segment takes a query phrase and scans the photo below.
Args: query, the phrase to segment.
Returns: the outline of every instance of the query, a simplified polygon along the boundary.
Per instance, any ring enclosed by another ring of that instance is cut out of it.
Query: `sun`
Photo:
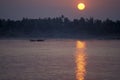
[[[85,4],[83,3],[79,3],[77,6],[78,9],[80,10],[84,10],[85,8]]]

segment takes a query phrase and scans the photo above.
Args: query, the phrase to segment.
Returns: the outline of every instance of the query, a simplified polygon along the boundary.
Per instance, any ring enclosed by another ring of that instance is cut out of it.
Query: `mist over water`
[[[120,58],[119,49],[120,45],[120,41],[118,40],[93,40],[89,41],[71,40],[48,40],[41,42],[31,42],[28,40],[0,40],[0,80],[119,80],[120,78],[119,73],[120,75],[120,62],[119,64]]]

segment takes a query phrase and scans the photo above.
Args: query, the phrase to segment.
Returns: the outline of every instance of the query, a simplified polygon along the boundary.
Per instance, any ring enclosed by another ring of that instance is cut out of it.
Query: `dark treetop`
[[[21,20],[13,21],[15,20],[9,20],[0,19],[0,38],[33,38],[31,37],[40,38],[85,38],[89,39],[87,38],[106,39],[119,39],[120,37],[120,20],[116,21],[113,21],[109,19],[107,19],[103,21],[91,18],[87,19],[89,18],[86,19],[82,17],[79,19],[75,19],[72,21],[62,15],[61,17],[52,18],[48,18],[40,19],[42,18],[36,19],[32,19],[24,18]]]

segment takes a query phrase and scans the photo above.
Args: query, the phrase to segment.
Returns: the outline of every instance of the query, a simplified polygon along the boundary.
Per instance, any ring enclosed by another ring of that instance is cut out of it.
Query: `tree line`
[[[93,38],[102,37],[114,37],[119,38],[120,34],[120,20],[114,21],[107,19],[103,21],[98,19],[90,18],[84,18],[82,17],[79,19],[70,20],[62,15],[62,16],[54,18],[44,18],[34,19],[24,18],[21,20],[13,20],[7,19],[9,20],[0,19],[0,38],[7,38],[12,37],[10,38],[23,37],[36,37],[53,38],[86,38],[95,37]]]

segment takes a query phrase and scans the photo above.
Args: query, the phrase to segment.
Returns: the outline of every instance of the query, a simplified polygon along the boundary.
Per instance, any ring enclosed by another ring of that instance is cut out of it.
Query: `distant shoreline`
[[[103,21],[98,19],[90,18],[85,18],[81,17],[80,19],[75,19],[72,21],[68,19],[68,18],[64,16],[59,16],[61,17],[49,18],[50,17],[46,18],[42,19],[42,18],[37,19],[33,19],[23,18],[22,20],[16,21],[8,19],[9,20],[0,19],[0,38],[3,39],[7,38],[12,39],[32,39],[36,38],[41,39],[41,38],[56,39],[90,39],[107,40],[119,40],[120,38],[120,20],[114,21],[107,19]]]
[[[56,39],[60,40],[61,39],[65,39],[78,40],[120,40],[120,36],[105,36],[107,37],[103,36],[105,37],[99,36],[101,37],[97,36],[99,37],[51,37],[53,38],[47,37],[4,37],[0,38],[0,40],[45,40],[52,39]]]

